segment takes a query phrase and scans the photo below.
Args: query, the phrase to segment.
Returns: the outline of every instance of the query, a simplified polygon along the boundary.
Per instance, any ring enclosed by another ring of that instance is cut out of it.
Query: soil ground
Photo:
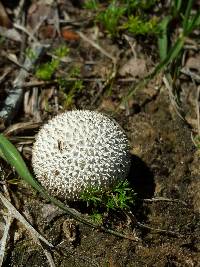
[[[68,218],[50,204],[46,204],[36,197],[29,187],[28,194],[23,191],[28,189],[19,190],[17,194],[22,204],[23,210],[33,224],[49,241],[58,246],[62,254],[53,253],[56,266],[142,266],[199,266],[200,258],[200,218],[199,213],[200,209],[199,180],[199,154],[195,149],[190,137],[190,130],[181,119],[170,112],[170,102],[165,92],[160,92],[157,97],[148,103],[141,112],[128,116],[120,114],[119,118],[131,142],[131,151],[133,155],[132,166],[129,179],[141,200],[140,205],[132,211],[137,220],[153,228],[157,228],[175,232],[177,236],[173,236],[167,233],[159,233],[141,228],[133,224],[129,225],[126,220],[116,224],[118,230],[136,236],[137,241],[122,239],[93,230]],[[28,234],[15,227],[19,230],[15,234],[14,247],[9,248],[7,256],[6,266],[48,266],[40,249],[30,238]],[[149,202],[141,199],[151,199],[157,197],[163,197],[173,201],[161,200]],[[64,225],[68,228],[67,232],[63,229]],[[74,237],[71,241],[70,236]]]

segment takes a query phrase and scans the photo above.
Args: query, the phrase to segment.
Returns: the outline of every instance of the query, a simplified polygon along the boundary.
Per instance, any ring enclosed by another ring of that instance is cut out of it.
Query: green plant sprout
[[[123,24],[120,28],[122,29],[126,29],[131,33],[135,34],[136,35],[140,35],[157,34],[158,32],[157,26],[158,22],[158,18],[156,17],[151,18],[149,21],[142,20],[139,16],[133,16],[133,15],[129,17],[127,22]]]
[[[96,188],[88,188],[88,190],[82,193],[81,199],[85,202],[86,202],[88,206],[92,207],[92,212],[91,218],[95,220],[97,223],[98,217],[102,223],[103,219],[103,213],[105,212],[110,213],[113,211],[120,211],[129,210],[132,205],[134,205],[136,198],[136,194],[132,188],[131,188],[129,183],[126,179],[125,181],[119,182],[112,190],[103,192],[99,190]]]
[[[183,13],[179,14],[183,31],[179,35],[173,44],[169,45],[168,31],[170,23],[173,19],[173,16],[166,17],[159,23],[158,29],[160,26],[160,34],[158,34],[158,42],[159,52],[161,60],[152,72],[148,75],[136,85],[134,85],[134,88],[131,87],[127,95],[122,99],[122,103],[127,102],[128,99],[133,96],[136,92],[142,88],[161,71],[165,70],[169,79],[172,80],[177,76],[179,72],[181,55],[182,55],[185,42],[185,39],[192,33],[194,29],[200,26],[200,12],[199,10],[194,13],[192,12],[193,0],[189,0],[186,5],[184,1],[180,0],[174,1],[172,3],[173,14],[177,15],[179,10]],[[172,69],[172,64],[174,65]]]
[[[103,223],[103,214],[96,212],[92,212],[94,213],[90,215],[90,217],[94,223],[96,223],[100,225]]]
[[[158,0],[122,0],[122,2],[126,3],[126,5],[133,10],[134,9],[142,9],[146,10],[152,7],[157,1]]]
[[[34,49],[29,48],[28,47],[25,51],[26,56],[31,60],[37,59],[36,58],[36,56],[33,50]]]
[[[57,59],[52,59],[50,62],[44,63],[39,66],[36,71],[36,77],[39,79],[47,81],[50,80],[57,69],[59,65],[59,60]]]
[[[69,54],[70,51],[68,47],[64,45],[62,45],[60,46],[53,51],[53,54],[59,58],[57,59],[61,59],[65,57]]]
[[[67,55],[68,55],[70,49],[65,46],[59,46],[54,52],[56,58],[52,58],[50,62],[44,63],[40,65],[36,68],[36,72],[35,74],[37,78],[43,80],[47,81],[51,79],[53,75],[58,68],[60,64],[60,60]]]
[[[108,7],[107,9],[97,15],[97,21],[101,22],[102,24],[111,36],[116,36],[118,32],[118,26],[120,18],[123,16],[126,10],[125,7],[118,6],[116,3],[116,1],[113,1]]]
[[[70,71],[66,80],[65,78],[60,77],[59,79],[58,77],[58,82],[60,89],[61,98],[63,98],[62,104],[64,108],[71,106],[77,93],[81,92],[84,88],[84,86],[82,80],[81,81],[79,77],[80,75],[80,68],[76,67],[73,67]],[[68,81],[67,79],[69,79],[71,78],[76,80]]]
[[[92,0],[88,0],[84,5],[84,7],[95,11],[97,15],[96,16],[96,21],[103,25],[107,32],[113,37],[118,36],[119,31],[126,29],[130,32],[136,34],[142,34],[144,35],[148,33],[153,34],[155,33],[155,26],[157,23],[158,19],[154,18],[148,20],[148,19],[144,20],[143,18],[144,12],[154,6],[157,0],[151,0],[149,1],[145,0],[141,1],[137,0],[124,0],[118,1],[114,0],[110,1],[110,3],[106,8],[101,5],[98,1]],[[103,8],[103,11],[100,10]]]
[[[84,8],[92,10],[98,10],[99,6],[99,2],[96,0],[89,0],[85,2],[84,3]]]
[[[130,205],[133,205],[136,197],[136,194],[130,186],[128,181],[126,180],[124,181],[119,183],[112,191],[114,192],[110,194],[110,195],[106,206],[108,210],[110,209],[117,210],[115,209],[120,209],[122,210],[130,208]]]

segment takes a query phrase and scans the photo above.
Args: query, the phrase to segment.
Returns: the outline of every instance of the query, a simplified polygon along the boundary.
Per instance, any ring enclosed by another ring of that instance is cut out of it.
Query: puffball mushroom
[[[95,188],[103,191],[112,188],[112,186],[126,178],[130,167],[130,158],[128,141],[124,132],[117,122],[107,116],[95,111],[83,110],[70,111],[57,115],[41,128],[36,137],[36,140],[33,146],[32,163],[34,172],[38,180],[47,190],[51,194],[65,201],[69,200],[72,201],[80,199],[81,194],[91,188]]]

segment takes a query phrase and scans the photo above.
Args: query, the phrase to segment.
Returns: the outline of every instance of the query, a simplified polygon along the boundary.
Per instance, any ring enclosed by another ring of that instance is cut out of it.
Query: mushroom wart
[[[98,112],[85,110],[77,110],[75,111],[68,111],[55,117],[42,127],[37,135],[33,148],[32,162],[35,175],[39,182],[53,195],[63,200],[78,200],[82,192],[87,190],[92,187],[98,188],[100,190],[107,190],[120,181],[126,178],[130,167],[130,158],[128,141],[124,132],[117,122]]]

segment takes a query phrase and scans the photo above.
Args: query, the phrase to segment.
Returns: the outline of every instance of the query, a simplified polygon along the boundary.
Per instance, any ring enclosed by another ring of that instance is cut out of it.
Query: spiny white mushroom
[[[128,141],[126,136],[119,124],[105,115],[97,112],[85,110],[77,110],[75,111],[68,111],[55,117],[42,127],[37,135],[33,148],[32,162],[34,171],[37,179],[51,194],[65,200],[75,200],[79,199],[82,192],[92,187],[102,190],[108,189],[118,182],[126,178],[130,165],[130,158]]]

